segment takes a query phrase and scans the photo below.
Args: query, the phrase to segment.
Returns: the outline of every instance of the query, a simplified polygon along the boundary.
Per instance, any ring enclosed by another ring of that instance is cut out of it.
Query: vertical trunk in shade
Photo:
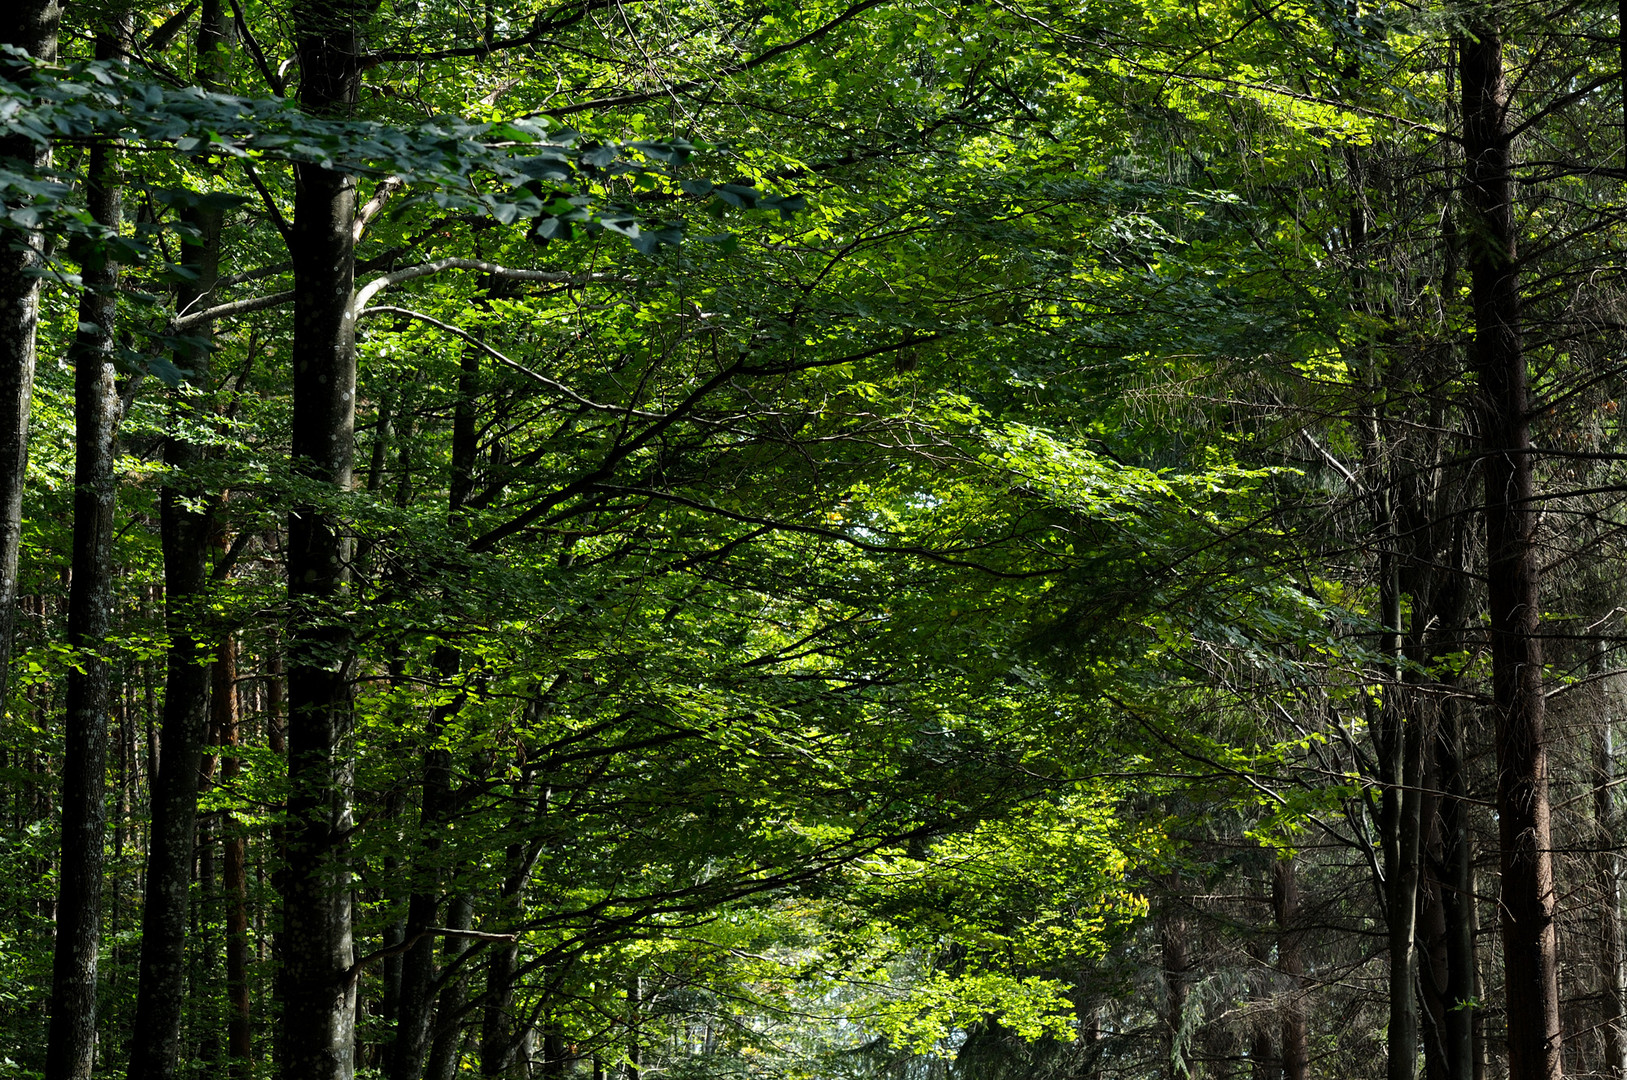
[[[406,933],[417,940],[403,957],[397,1001],[397,1025],[386,1074],[389,1080],[419,1080],[425,1054],[430,1051],[435,1022],[436,943],[423,929],[434,924],[441,893],[440,857],[442,828],[454,804],[451,751],[440,744],[440,734],[464,704],[461,690],[451,701],[434,709],[425,736],[419,818],[420,832],[408,908]],[[455,530],[460,524],[470,492],[477,449],[476,396],[478,391],[479,357],[473,349],[465,349],[459,379],[459,393],[454,413],[448,517]],[[462,651],[451,644],[440,644],[433,653],[433,665],[444,685],[457,680],[462,663]]]
[[[356,359],[353,312],[355,185],[352,175],[304,162],[294,167],[295,196],[290,248],[294,277],[292,468],[312,494],[290,509],[287,568],[290,611],[287,644],[289,787],[281,949],[282,1075],[288,1080],[349,1080],[354,1072],[355,981],[348,835],[352,825],[350,634],[341,606],[351,549],[338,506],[352,482]],[[372,7],[356,0],[299,0],[291,9],[300,71],[300,104],[313,114],[342,115],[355,105],[361,84],[360,30]]]
[[[1281,1052],[1284,1080],[1308,1080],[1308,1032],[1302,997],[1302,980],[1305,970],[1302,946],[1303,931],[1300,927],[1299,900],[1294,862],[1290,856],[1279,859],[1273,866],[1273,911],[1278,932],[1278,951],[1279,969],[1284,979],[1286,996],[1281,1020]]]
[[[250,948],[246,864],[246,839],[239,824],[229,815],[222,816],[223,849],[223,881],[226,905],[226,927],[227,1055],[233,1080],[245,1080],[252,1072],[252,1011],[248,980],[248,968]],[[215,664],[211,699],[217,733],[223,748],[221,771],[222,783],[230,790],[241,771],[241,762],[235,750],[241,745],[240,718],[236,691],[237,649],[235,637],[229,631],[221,637]]]
[[[85,1080],[95,1063],[98,959],[106,818],[106,773],[110,672],[105,652],[113,600],[112,543],[115,507],[114,468],[120,405],[116,382],[114,336],[119,268],[98,241],[75,241],[83,281],[78,330],[69,355],[75,371],[75,481],[68,642],[80,659],[68,672],[62,788],[62,849],[45,1077],[49,1080]],[[90,151],[86,181],[86,204],[96,223],[117,233],[122,217],[114,148],[100,142]],[[123,59],[131,22],[127,15],[96,36],[98,59]]]
[[[1627,1001],[1626,970],[1621,915],[1620,860],[1615,846],[1619,819],[1616,802],[1613,736],[1614,702],[1607,686],[1601,688],[1602,705],[1593,732],[1593,806],[1595,835],[1594,874],[1599,894],[1599,993],[1601,998],[1604,1051],[1603,1073],[1612,1080],[1627,1080]],[[1590,674],[1599,675],[1606,669],[1604,643],[1595,641],[1590,659]]]
[[[18,558],[21,540],[22,503],[27,471],[29,419],[34,381],[39,278],[35,274],[43,260],[44,232],[29,232],[21,244],[0,244],[0,710],[5,703],[15,627]],[[3,42],[23,49],[37,59],[50,62],[56,59],[58,29],[62,10],[60,0],[13,0]],[[42,171],[50,162],[50,152],[21,137],[0,138],[0,157],[19,159]],[[27,70],[0,62],[0,81],[27,81]]]
[[[1467,245],[1474,327],[1473,356],[1482,421],[1489,628],[1498,783],[1496,797],[1500,847],[1500,911],[1507,994],[1509,1080],[1559,1080],[1563,1071],[1554,915],[1556,901],[1551,846],[1542,659],[1539,636],[1540,594],[1527,371],[1522,340],[1510,120],[1511,93],[1503,69],[1503,42],[1488,5],[1465,11],[1466,31],[1459,44],[1466,177],[1464,192],[1473,242]]]
[[[161,728],[162,759],[151,787],[151,823],[137,1001],[128,1068],[128,1080],[172,1080],[177,1073],[186,990],[186,952],[202,747],[207,735],[209,690],[208,643],[201,622],[203,596],[208,584],[211,513],[204,503],[209,493],[199,488],[194,474],[205,455],[204,448],[181,433],[200,421],[201,397],[177,394],[172,405],[172,435],[163,446],[168,478],[160,495],[160,537],[164,557],[165,621],[169,637]],[[177,310],[187,310],[210,304],[218,275],[222,221],[220,211],[188,207],[182,217],[198,234],[198,243],[187,248],[189,267],[197,276],[177,289]],[[197,45],[197,80],[204,89],[220,89],[217,69],[225,43],[224,16],[219,0],[207,0],[201,6]],[[193,386],[208,389],[212,326],[204,323],[188,335],[194,341],[177,346],[175,361]]]

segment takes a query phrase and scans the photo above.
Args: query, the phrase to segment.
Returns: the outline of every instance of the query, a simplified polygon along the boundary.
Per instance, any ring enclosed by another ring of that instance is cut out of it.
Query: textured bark
[[[1278,932],[1278,958],[1286,995],[1281,1024],[1281,1057],[1284,1080],[1308,1080],[1308,1031],[1302,995],[1303,976],[1305,972],[1302,944],[1303,932],[1300,926],[1300,906],[1294,862],[1291,858],[1281,858],[1273,865],[1273,909]]]
[[[208,723],[210,642],[200,624],[202,600],[208,585],[212,515],[194,478],[206,451],[182,433],[200,420],[202,408],[198,397],[177,395],[171,404],[171,435],[163,446],[168,479],[160,494],[160,537],[164,558],[165,620],[169,638],[161,736],[162,762],[151,788],[151,825],[136,1015],[130,1046],[128,1080],[171,1080],[177,1075],[186,990],[186,957],[201,764]],[[198,243],[186,249],[195,278],[176,290],[177,311],[208,306],[218,277],[222,220],[219,211],[187,208],[182,217],[198,234]],[[223,44],[223,14],[217,0],[207,0],[200,13],[197,78],[204,88],[218,88],[213,66]],[[204,322],[188,333],[193,340],[176,348],[175,363],[196,386],[208,387],[212,325]]]
[[[1492,662],[1501,879],[1500,904],[1507,993],[1509,1080],[1557,1080],[1562,1074],[1562,1036],[1559,1006],[1542,663],[1538,626],[1541,607],[1526,363],[1522,343],[1510,124],[1510,92],[1503,69],[1501,36],[1484,7],[1467,11],[1467,32],[1459,42],[1469,223],[1467,251],[1474,322],[1473,352],[1482,416],[1487,547],[1488,625]]]
[[[354,1071],[355,981],[348,837],[352,824],[352,767],[348,758],[352,713],[349,667],[350,634],[340,602],[346,588],[350,548],[338,507],[352,480],[356,362],[353,314],[355,187],[354,177],[309,163],[294,168],[296,193],[290,247],[294,278],[292,466],[309,492],[291,510],[288,523],[288,826],[281,944],[282,1074],[287,1080],[349,1080]],[[357,100],[360,78],[358,31],[369,9],[359,3],[311,0],[293,6],[302,107],[319,114],[344,114]]]
[[[96,1062],[97,980],[106,821],[107,739],[111,679],[106,652],[114,596],[112,551],[115,505],[114,467],[120,406],[114,364],[119,267],[100,244],[82,240],[74,243],[84,286],[79,308],[79,328],[69,354],[75,371],[75,481],[68,639],[80,662],[69,669],[66,693],[65,744],[62,784],[62,849],[45,1077],[49,1080],[85,1080]],[[97,223],[116,232],[123,220],[113,148],[101,143],[90,150],[85,201]],[[130,21],[127,17],[96,37],[98,58],[121,59]]]
[[[0,709],[6,700],[14,635],[23,497],[26,482],[29,423],[34,381],[39,279],[30,272],[40,267],[45,240],[44,232],[30,232],[20,245],[0,244]],[[0,42],[21,48],[40,60],[54,61],[57,53],[57,36],[62,10],[60,0],[14,0],[0,19]],[[42,170],[50,163],[50,152],[21,137],[0,138],[0,158],[20,159]],[[27,72],[0,62],[0,79],[12,82],[27,79]],[[10,211],[9,202],[0,211]]]

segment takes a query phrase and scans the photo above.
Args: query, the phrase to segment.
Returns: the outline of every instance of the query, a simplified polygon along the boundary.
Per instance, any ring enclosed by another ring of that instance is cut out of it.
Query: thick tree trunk
[[[347,836],[351,826],[351,768],[345,754],[351,723],[351,700],[346,658],[349,636],[341,614],[333,609],[344,589],[347,545],[334,503],[305,502],[293,508],[289,520],[288,762],[290,783],[283,929],[285,1074],[288,1080],[349,1080],[353,1070],[354,979]],[[353,267],[350,232],[355,206],[352,178],[313,165],[296,166],[294,404],[293,456],[297,473],[338,497],[349,488],[355,375],[353,327],[349,309]]]
[[[42,231],[25,234],[22,244],[0,243],[0,712],[5,706],[13,646],[23,499],[27,468],[29,423],[34,381],[39,279],[34,272],[41,266],[46,236]],[[0,43],[15,46],[48,63],[56,59],[58,30],[62,10],[60,0],[14,0],[0,24]],[[21,137],[0,138],[0,158],[21,159],[41,171],[49,165],[50,152]],[[25,71],[0,62],[0,80],[15,82],[28,79]]]
[[[1467,32],[1459,42],[1470,241],[1467,248],[1475,329],[1473,351],[1483,420],[1488,607],[1498,773],[1497,796],[1501,865],[1500,907],[1506,976],[1509,1080],[1557,1080],[1562,1074],[1562,1040],[1557,974],[1554,877],[1551,852],[1542,659],[1537,627],[1541,610],[1526,362],[1522,348],[1509,111],[1510,92],[1503,70],[1501,35],[1484,7],[1467,12]]]
[[[79,328],[69,355],[75,371],[75,481],[68,642],[80,659],[68,672],[66,696],[66,738],[62,784],[62,848],[46,1069],[46,1080],[85,1080],[94,1068],[97,1027],[97,978],[106,819],[106,775],[110,672],[105,652],[114,595],[112,553],[116,489],[114,468],[120,407],[114,360],[119,268],[97,241],[76,242],[84,289],[79,308]],[[87,206],[98,225],[117,232],[123,219],[113,148],[99,143],[90,151],[86,183]],[[100,59],[122,59],[130,24],[127,16],[96,39]]]
[[[289,796],[282,952],[282,1075],[288,1080],[349,1080],[354,1071],[355,980],[348,836],[352,825],[352,769],[347,754],[352,719],[347,618],[338,608],[346,588],[350,543],[343,530],[338,505],[352,483],[356,362],[353,312],[355,185],[353,176],[308,163],[294,168],[296,192],[290,251],[295,278],[292,463],[313,494],[292,507],[289,518],[288,748]],[[356,102],[360,85],[359,28],[369,9],[357,2],[310,0],[294,5],[302,106],[317,114],[341,114]]]

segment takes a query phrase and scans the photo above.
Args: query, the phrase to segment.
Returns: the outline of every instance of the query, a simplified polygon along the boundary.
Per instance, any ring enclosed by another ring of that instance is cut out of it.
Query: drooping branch
[[[358,320],[374,314],[396,314],[423,322],[455,336],[475,347],[491,358],[511,369],[524,375],[550,391],[590,409],[629,415],[650,419],[658,419],[662,414],[591,401],[566,385],[546,376],[511,358],[461,329],[416,310],[395,306],[382,305],[365,308],[357,314]]]

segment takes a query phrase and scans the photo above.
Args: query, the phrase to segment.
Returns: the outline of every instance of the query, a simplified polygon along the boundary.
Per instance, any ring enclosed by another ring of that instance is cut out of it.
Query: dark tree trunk
[[[1278,962],[1285,985],[1285,997],[1281,1025],[1281,1056],[1284,1080],[1308,1080],[1308,1032],[1302,994],[1302,985],[1305,968],[1302,945],[1303,931],[1300,926],[1300,904],[1293,858],[1280,858],[1273,866],[1273,908],[1278,931]]]
[[[627,999],[628,1003],[628,1011],[627,1080],[641,1080],[642,1072],[642,1051],[643,1047],[641,1035],[643,1006],[642,981],[639,976],[633,975],[629,982]]]
[[[294,168],[296,192],[290,249],[294,272],[292,465],[313,494],[291,508],[288,525],[288,740],[289,796],[282,952],[282,1075],[288,1080],[349,1080],[354,1071],[355,980],[348,836],[352,823],[352,769],[347,755],[352,718],[348,623],[337,607],[346,588],[350,545],[342,527],[339,504],[352,481],[356,361],[353,311],[355,184],[353,176],[311,164]],[[370,9],[355,2],[310,0],[294,5],[302,106],[316,114],[343,114],[356,102],[360,85],[359,30]]]
[[[79,309],[79,327],[69,355],[75,371],[75,480],[68,642],[80,658],[67,678],[64,763],[62,781],[62,850],[45,1077],[49,1080],[85,1080],[94,1068],[97,1027],[97,979],[106,820],[106,776],[110,670],[105,652],[113,602],[112,543],[115,507],[115,456],[120,407],[114,360],[119,268],[99,242],[79,241],[75,245],[84,287]],[[97,223],[116,232],[123,220],[113,147],[98,143],[90,152],[86,183],[87,207]],[[96,38],[98,59],[122,59],[130,24],[128,15]]]
[[[20,245],[0,244],[0,710],[6,701],[14,634],[23,499],[27,469],[29,421],[34,381],[39,278],[32,272],[40,268],[45,241],[44,232],[29,232]],[[60,0],[14,0],[1,23],[0,43],[13,45],[48,63],[56,59],[58,28],[62,11]],[[49,151],[22,137],[0,138],[0,158],[18,159],[42,171],[50,161]],[[0,79],[16,82],[27,78],[27,72],[0,62]],[[0,213],[12,207],[0,205]]]
[[[1541,609],[1526,364],[1522,346],[1508,86],[1503,69],[1502,40],[1485,7],[1469,10],[1467,32],[1459,42],[1470,241],[1466,246],[1475,329],[1473,351],[1483,424],[1489,635],[1492,660],[1501,879],[1500,902],[1507,994],[1509,1080],[1559,1080],[1562,1074],[1562,1039],[1557,976],[1554,879],[1551,850],[1542,663],[1538,626]]]
[[[417,1080],[434,1029],[435,940],[423,931],[435,923],[441,892],[440,853],[442,845],[439,833],[453,807],[452,754],[439,741],[446,724],[463,705],[461,692],[450,702],[434,709],[428,727],[422,765],[419,854],[412,872],[413,888],[409,901],[406,933],[417,940],[403,957],[398,1005],[398,1022],[387,1074],[390,1080]],[[465,349],[454,416],[448,511],[450,521],[456,529],[469,497],[477,448],[476,403],[479,370],[477,353]],[[445,643],[436,648],[432,662],[443,683],[457,679],[461,665],[461,651]]]
[[[171,433],[163,448],[169,478],[160,494],[160,535],[164,559],[166,627],[169,637],[161,734],[162,761],[151,786],[151,822],[137,1002],[128,1070],[129,1080],[171,1080],[177,1074],[186,991],[186,957],[201,761],[207,733],[209,699],[208,634],[201,625],[203,596],[208,585],[212,512],[204,504],[208,496],[195,479],[206,450],[183,433],[201,421],[202,408],[197,397],[177,395],[172,402]],[[218,277],[222,219],[219,210],[187,208],[182,217],[198,234],[198,243],[187,248],[196,277],[177,290],[177,311],[208,306]],[[224,17],[218,0],[206,0],[199,15],[197,79],[203,88],[219,88],[215,70],[224,42]],[[206,322],[189,332],[194,341],[177,347],[175,362],[196,386],[208,388],[212,326]]]
[[[447,937],[442,947],[444,982],[438,997],[436,1030],[421,1080],[454,1080],[460,1069],[465,1027],[463,1018],[468,1002],[469,966],[464,955],[474,947],[470,939],[455,934]],[[470,930],[473,922],[473,899],[467,892],[452,897],[448,905],[448,928],[455,930]]]
[[[517,1023],[513,1011],[514,983],[519,963],[518,943],[491,946],[486,968],[486,989],[483,1005],[480,1050],[480,1070],[484,1076],[502,1076],[513,1067],[525,1035],[525,1025]],[[525,914],[525,886],[543,848],[543,839],[534,837],[526,841],[517,841],[507,846],[505,876],[499,892],[492,929],[498,932],[510,931],[517,927]],[[510,786],[515,808],[513,824],[516,835],[524,835],[525,829],[537,827],[534,818],[545,818],[550,797],[546,786],[534,806],[527,799],[531,783],[521,779]],[[535,725],[540,723],[543,704],[540,699],[528,721]]]
[[[1593,805],[1595,837],[1594,874],[1599,894],[1598,914],[1599,992],[1602,1003],[1604,1058],[1602,1073],[1613,1080],[1627,1080],[1627,983],[1627,970],[1621,917],[1620,858],[1616,848],[1619,822],[1616,796],[1611,697],[1608,687],[1600,687],[1601,706],[1593,733]],[[1590,672],[1600,676],[1605,669],[1604,643],[1596,641],[1590,660]]]
[[[1164,983],[1163,1024],[1163,1072],[1172,1080],[1184,1080],[1191,1072],[1186,1052],[1189,1041],[1185,1017],[1190,989],[1192,963],[1190,953],[1189,930],[1185,913],[1178,905],[1181,886],[1179,875],[1172,874],[1168,878],[1159,916],[1159,927]]]
[[[227,1006],[227,1054],[232,1078],[244,1080],[252,1074],[252,1009],[248,976],[250,954],[246,851],[246,839],[239,824],[229,815],[222,815],[223,881],[226,904],[226,932],[225,951]],[[236,749],[241,745],[240,716],[236,692],[237,648],[235,637],[229,631],[222,636],[217,653],[211,698],[215,727],[224,751],[221,769],[222,783],[230,788],[242,769]]]
[[[1473,1080],[1474,1057],[1473,1022],[1474,1017],[1471,870],[1461,762],[1461,722],[1456,701],[1447,700],[1433,739],[1432,770],[1425,780],[1425,787],[1441,794],[1426,799],[1426,876],[1420,894],[1420,949],[1423,960],[1419,982],[1426,1023],[1425,1056],[1429,1080]]]

